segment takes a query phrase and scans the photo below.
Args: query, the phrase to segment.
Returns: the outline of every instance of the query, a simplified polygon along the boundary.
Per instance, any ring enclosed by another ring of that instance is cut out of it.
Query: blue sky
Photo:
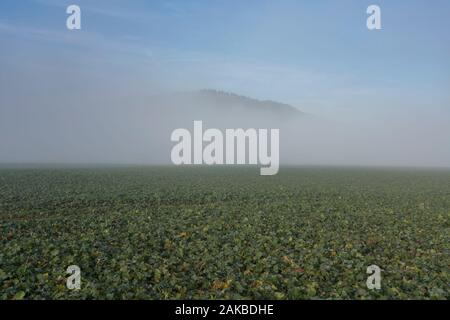
[[[385,117],[405,113],[450,118],[450,2],[445,0],[428,1],[422,0],[372,1],[358,0],[330,1],[265,1],[205,0],[131,1],[31,0],[27,1],[1,0],[0,5],[0,67],[3,71],[0,79],[7,102],[19,94],[38,95],[52,90],[63,91],[67,89],[84,91],[93,86],[103,86],[104,91],[119,90],[131,95],[156,93],[166,90],[193,90],[203,88],[221,89],[262,99],[271,99],[293,104],[310,113],[333,117]],[[70,4],[78,4],[82,10],[82,31],[70,31],[65,28],[65,8]],[[382,31],[369,31],[366,27],[366,7],[371,4],[380,5],[382,12]],[[38,81],[33,75],[46,75]]]

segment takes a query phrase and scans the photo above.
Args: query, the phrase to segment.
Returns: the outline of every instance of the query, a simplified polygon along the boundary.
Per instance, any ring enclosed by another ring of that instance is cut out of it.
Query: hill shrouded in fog
[[[224,110],[236,112],[243,111],[251,111],[255,113],[255,116],[264,114],[271,115],[278,119],[282,119],[288,117],[297,117],[301,115],[301,111],[291,105],[269,100],[259,100],[248,97],[227,92],[209,89],[205,89],[199,91],[188,93],[178,94],[179,98],[183,98],[187,101],[194,99],[194,101],[204,101],[211,107],[221,108]]]
[[[174,123],[185,123],[187,119],[191,121],[198,120],[202,120],[212,126],[232,128],[237,126],[242,127],[252,127],[264,125],[266,127],[271,127],[300,119],[305,114],[298,109],[290,105],[268,100],[263,101],[232,93],[208,89],[196,91],[176,93],[168,95],[161,95],[152,98],[148,105],[144,105],[143,108],[151,112],[157,111],[161,117],[169,117],[168,121],[174,121]]]
[[[41,163],[171,164],[170,155],[174,143],[170,142],[171,133],[177,128],[185,128],[192,132],[194,120],[203,120],[203,131],[209,128],[228,129],[247,128],[280,130],[280,164],[305,165],[434,166],[450,166],[450,158],[448,146],[448,129],[444,119],[440,122],[410,117],[392,118],[382,122],[376,119],[365,122],[350,121],[344,122],[306,114],[296,107],[278,102],[260,100],[231,93],[213,90],[201,90],[143,97],[139,96],[121,96],[114,92],[75,96],[62,101],[58,99],[36,100],[32,103],[11,105],[10,114],[7,109],[1,119],[0,134],[3,138],[0,142],[1,154],[0,162]]]
[[[213,90],[200,90],[189,92],[182,92],[153,96],[143,99],[134,99],[116,98],[112,92],[110,96],[100,96],[87,101],[83,99],[71,100],[64,104],[48,104],[38,112],[27,108],[30,114],[12,119],[0,128],[5,137],[15,129],[10,125],[14,123],[25,129],[21,134],[14,137],[14,144],[4,146],[9,150],[2,162],[44,162],[97,163],[137,163],[141,164],[170,163],[170,151],[173,145],[170,139],[171,133],[178,128],[192,129],[194,120],[203,120],[204,130],[211,128],[225,129],[230,128],[279,128],[290,123],[295,123],[304,117],[304,113],[292,106],[272,101],[262,101],[226,92]]]

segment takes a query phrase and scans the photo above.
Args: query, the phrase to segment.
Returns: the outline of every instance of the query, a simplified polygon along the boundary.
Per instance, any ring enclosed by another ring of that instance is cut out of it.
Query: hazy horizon
[[[382,11],[382,30],[370,31],[366,28],[366,9],[373,1],[323,1],[317,4],[306,1],[259,1],[257,6],[251,1],[141,1],[75,1],[82,9],[82,30],[67,30],[65,9],[72,1],[40,0],[18,1],[6,0],[0,3],[0,163],[90,163],[119,164],[170,164],[170,131],[181,127],[191,129],[193,120],[203,120],[208,127],[248,127],[280,128],[280,165],[380,166],[385,167],[450,167],[450,39],[449,1],[437,0],[431,7],[427,1],[376,1]],[[172,97],[174,92],[196,92],[202,89],[213,89],[232,93],[263,101],[268,100],[291,105],[314,117],[293,122],[282,116],[275,121],[272,116],[242,108],[234,115],[224,105],[200,96],[183,100]]]

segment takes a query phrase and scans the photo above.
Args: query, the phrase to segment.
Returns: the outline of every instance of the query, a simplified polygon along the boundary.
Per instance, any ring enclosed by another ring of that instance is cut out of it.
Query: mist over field
[[[289,1],[279,4],[267,2],[257,7],[240,4],[238,11],[221,2],[209,7],[199,1],[146,4],[136,2],[125,7],[119,2],[79,2],[84,14],[82,30],[69,31],[65,27],[65,1],[40,0],[32,3],[36,7],[31,21],[21,21],[19,8],[8,15],[0,14],[0,162],[170,164],[170,133],[177,128],[192,129],[193,120],[203,120],[205,128],[280,128],[280,160],[282,164],[406,166],[450,166],[450,71],[449,60],[448,21],[443,10],[430,9],[425,1],[409,4],[411,13],[406,17],[402,5],[383,3],[383,30],[368,31],[365,24],[366,3],[354,2],[343,11],[334,3],[311,6]],[[43,9],[49,12],[45,25],[38,15]],[[448,3],[440,1],[436,6],[448,7]],[[284,110],[299,110],[298,116]],[[407,23],[410,16],[417,24]],[[234,23],[225,27],[228,18]]]
[[[100,92],[80,95],[76,92],[66,92],[62,98],[60,92],[33,96],[11,97],[2,107],[0,122],[0,162],[51,163],[169,164],[171,147],[175,144],[170,141],[171,132],[178,128],[185,128],[193,132],[193,120],[203,120],[204,130],[210,128],[257,128],[280,128],[280,159],[282,164],[301,165],[435,166],[440,167],[450,167],[450,119],[408,114],[360,120],[324,117],[302,112],[300,108],[268,101],[260,101],[224,92],[208,91],[194,91],[157,95],[125,97],[112,90],[108,92]]]

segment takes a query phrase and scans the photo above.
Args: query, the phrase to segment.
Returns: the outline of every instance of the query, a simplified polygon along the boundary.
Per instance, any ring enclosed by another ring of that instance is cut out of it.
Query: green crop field
[[[0,171],[0,299],[84,299],[177,299],[182,298],[205,299],[260,299],[449,299],[449,264],[450,170],[294,167],[282,168],[277,176],[260,176],[257,167],[219,167],[176,168],[168,167],[5,168]],[[78,265],[81,269],[81,290],[66,289],[66,270],[69,265]],[[380,290],[369,290],[366,285],[367,267],[374,264],[382,269]]]

